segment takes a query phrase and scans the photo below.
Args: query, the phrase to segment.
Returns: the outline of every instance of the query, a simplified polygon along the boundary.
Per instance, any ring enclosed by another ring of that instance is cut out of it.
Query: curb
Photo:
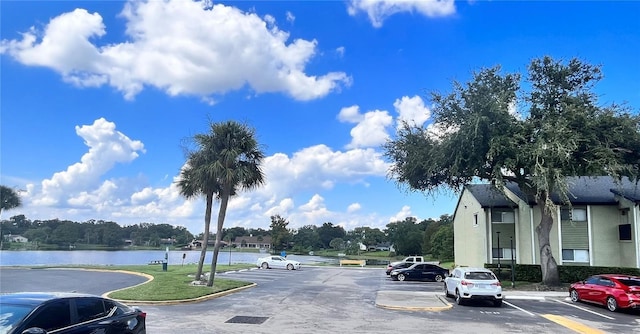
[[[447,310],[451,309],[453,306],[452,304],[445,300],[440,296],[434,296],[437,300],[444,304],[443,306],[405,306],[387,305],[376,302],[376,306],[381,308],[393,310],[416,311],[428,311],[435,312]]]

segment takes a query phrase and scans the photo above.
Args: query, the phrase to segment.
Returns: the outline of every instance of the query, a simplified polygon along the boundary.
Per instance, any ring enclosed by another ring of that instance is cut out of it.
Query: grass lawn
[[[195,281],[196,263],[182,266],[168,266],[167,271],[163,271],[160,265],[111,266],[83,267],[87,269],[94,269],[120,271],[127,271],[145,274],[154,278],[151,281],[135,286],[113,292],[108,295],[111,298],[127,301],[171,301],[189,299],[201,297],[252,284],[248,282],[233,280],[222,278],[216,275],[213,288],[205,285],[192,285],[191,282]],[[217,273],[228,271],[251,268],[256,266],[248,264],[239,264],[227,265],[217,264]],[[204,272],[208,272],[209,267],[205,265]]]

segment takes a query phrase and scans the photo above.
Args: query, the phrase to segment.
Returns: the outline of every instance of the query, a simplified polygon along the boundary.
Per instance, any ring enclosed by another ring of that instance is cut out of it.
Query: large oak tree
[[[433,122],[427,126],[405,123],[395,138],[385,144],[385,154],[392,162],[391,177],[409,189],[434,194],[444,187],[459,192],[465,184],[478,180],[488,181],[500,188],[508,182],[514,182],[542,208],[541,220],[536,228],[544,284],[559,285],[558,265],[551,251],[549,237],[553,222],[553,213],[557,204],[569,204],[567,176],[611,176],[618,180],[628,176],[631,180],[638,180],[640,160],[640,115],[618,105],[600,105],[594,86],[602,77],[601,68],[576,59],[560,61],[545,57],[531,61],[525,83],[522,88],[519,74],[501,74],[500,67],[485,69],[475,73],[467,84],[454,82],[451,93],[430,93],[433,104]],[[563,203],[553,203],[551,194],[557,194]]]

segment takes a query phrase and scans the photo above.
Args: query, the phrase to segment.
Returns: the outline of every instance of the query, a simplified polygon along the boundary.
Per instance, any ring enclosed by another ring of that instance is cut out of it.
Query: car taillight
[[[490,285],[494,286],[501,286],[501,283],[499,282],[495,282]]]
[[[147,316],[146,312],[140,312],[139,315],[141,318],[146,318],[146,314]]]
[[[460,284],[465,286],[472,287],[473,287],[474,284],[473,283],[468,281],[462,280]]]

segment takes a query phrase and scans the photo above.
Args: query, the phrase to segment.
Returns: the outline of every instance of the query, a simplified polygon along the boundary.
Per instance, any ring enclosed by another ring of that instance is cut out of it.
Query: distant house
[[[243,248],[270,249],[271,247],[272,240],[271,236],[255,236],[249,235],[251,236],[245,236],[237,237],[233,240],[232,244],[234,247]]]
[[[26,243],[29,241],[28,238],[24,237],[20,235],[7,235],[6,234],[5,239],[11,242]]]
[[[367,248],[368,251],[390,251],[391,247],[391,243],[387,242],[383,243],[381,243],[374,245],[369,245]]]
[[[557,194],[550,196],[556,206],[553,216],[554,222],[550,235],[550,244],[554,257],[559,265],[611,266],[640,268],[640,186],[627,180],[619,184],[609,177],[576,177],[568,179],[570,207],[564,206]],[[454,248],[456,264],[471,266],[482,266],[486,263],[510,262],[513,256],[517,264],[540,264],[539,245],[536,230],[541,218],[541,204],[529,198],[514,184],[509,184],[501,191],[490,184],[469,184],[464,187],[457,204],[454,216]]]
[[[203,240],[197,240],[193,239],[190,243],[183,247],[183,249],[188,250],[201,249],[203,244]],[[208,247],[216,245],[215,244],[215,238],[211,237],[210,237],[207,242]],[[223,246],[227,243],[223,241],[222,240]]]
[[[163,245],[172,245],[177,241],[173,238],[161,238],[160,240],[160,244]]]

